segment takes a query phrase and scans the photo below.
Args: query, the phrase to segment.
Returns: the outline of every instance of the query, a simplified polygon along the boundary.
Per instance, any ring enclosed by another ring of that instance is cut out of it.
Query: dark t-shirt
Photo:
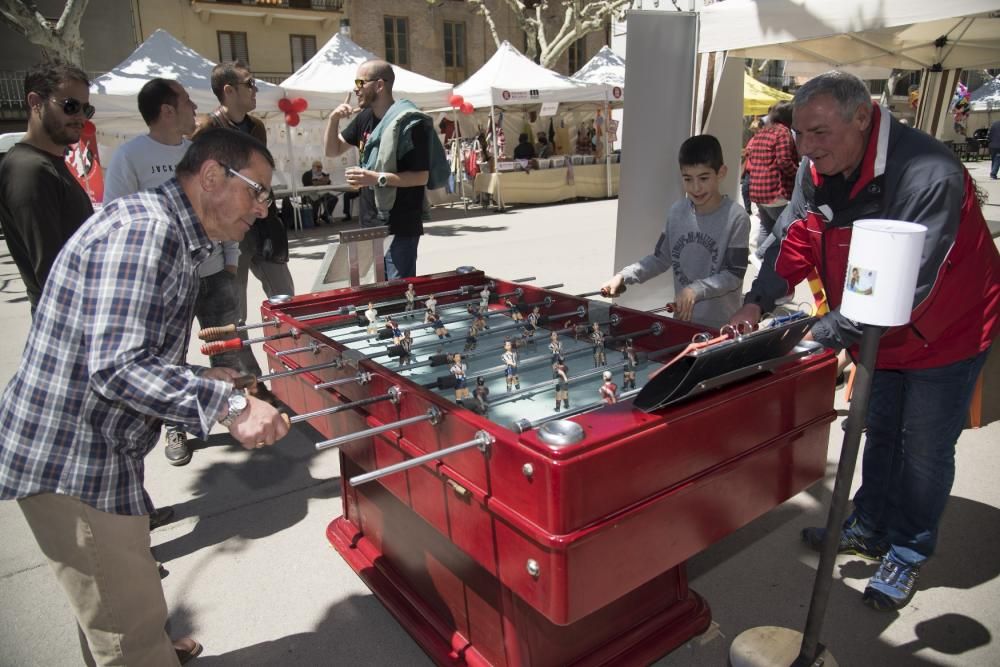
[[[55,156],[22,142],[15,145],[0,164],[0,219],[8,247],[24,281],[28,297],[33,309],[37,305],[51,267],[63,246],[93,211],[89,196],[74,177],[61,156]]]
[[[398,188],[394,205],[390,212],[389,221],[390,233],[401,236],[418,236],[423,234],[422,217],[425,187],[420,185],[414,187]],[[343,131],[341,135],[348,144],[358,147],[362,154],[367,140],[382,119],[376,117],[371,109],[366,109],[360,112]],[[429,152],[425,132],[414,131],[413,136],[413,149],[397,160],[396,173],[423,171],[429,171]],[[362,226],[373,226],[381,224],[378,219],[373,188],[362,188],[359,193],[360,209],[360,218]]]
[[[517,145],[514,150],[514,159],[531,159],[536,157],[536,154],[534,145],[526,142]]]

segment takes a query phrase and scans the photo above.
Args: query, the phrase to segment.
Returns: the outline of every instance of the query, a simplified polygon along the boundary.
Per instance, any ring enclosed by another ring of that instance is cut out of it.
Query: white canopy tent
[[[368,60],[377,59],[377,55],[365,49],[343,34],[337,33],[308,62],[281,83],[281,87],[292,97],[303,97],[308,101],[310,110],[331,110],[345,101],[347,94],[353,90],[358,66]],[[395,99],[406,99],[423,109],[446,107],[453,88],[451,84],[429,78],[400,67],[393,65],[395,77],[393,91]]]
[[[972,111],[985,111],[989,109],[1000,111],[1000,75],[985,83],[970,94],[970,107]]]
[[[573,79],[593,84],[602,84],[609,87],[612,91],[618,87],[621,96],[615,97],[612,93],[612,101],[624,101],[625,69],[625,59],[616,53],[607,46],[603,46],[585,65],[572,76]]]
[[[957,0],[950,2],[935,0],[884,0],[876,4],[863,0],[845,0],[836,4],[824,0],[729,0],[706,7],[700,14],[699,54],[726,52],[735,57],[776,59],[825,63],[830,69],[854,66],[872,66],[923,71],[916,125],[937,136],[947,127],[948,105],[961,69],[983,68],[1000,65],[1000,6],[997,0]]]
[[[211,72],[216,63],[202,56],[164,30],[158,29],[136,48],[130,56],[110,71],[94,80],[91,85],[91,102],[97,109],[93,122],[111,145],[116,145],[129,137],[146,132],[146,127],[137,109],[137,96],[142,86],[150,80],[159,77],[178,81],[189,93],[201,113],[209,112],[219,104],[211,88]],[[257,113],[277,112],[277,102],[284,95],[280,87],[258,80]]]
[[[594,102],[605,101],[604,85],[581,82],[542,67],[520,53],[509,42],[504,41],[496,53],[478,70],[464,82],[455,88],[455,94],[460,95],[475,108],[522,104],[535,104],[543,102],[574,102],[587,101]]]

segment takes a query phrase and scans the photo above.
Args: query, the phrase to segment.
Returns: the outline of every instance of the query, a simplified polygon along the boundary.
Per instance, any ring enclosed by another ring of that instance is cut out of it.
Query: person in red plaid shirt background
[[[757,236],[755,253],[758,258],[762,258],[767,240],[778,218],[787,205],[794,187],[794,180],[799,164],[799,157],[790,128],[792,120],[792,102],[779,102],[769,110],[768,123],[750,139],[746,150],[750,184],[750,200],[758,205],[760,224]]]

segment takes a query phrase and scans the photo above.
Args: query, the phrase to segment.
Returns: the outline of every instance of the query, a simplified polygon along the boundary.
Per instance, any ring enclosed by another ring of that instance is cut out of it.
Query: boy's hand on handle
[[[607,297],[614,297],[623,293],[626,289],[624,278],[621,274],[617,274],[600,287],[601,295]]]
[[[270,446],[282,438],[288,433],[290,426],[286,415],[281,414],[271,405],[253,396],[247,395],[247,407],[233,422],[229,429],[231,435],[246,449],[260,448],[264,446]]]
[[[693,313],[693,307],[696,301],[696,295],[693,289],[689,287],[684,287],[675,299],[674,306],[674,318],[683,321],[690,321]]]
[[[729,320],[729,324],[735,327],[739,330],[739,327],[747,323],[752,327],[756,327],[761,318],[762,312],[760,306],[749,302],[733,314]]]

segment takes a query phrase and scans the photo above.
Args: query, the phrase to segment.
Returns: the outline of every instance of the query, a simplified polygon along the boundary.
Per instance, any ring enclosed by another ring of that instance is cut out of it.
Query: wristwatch
[[[228,398],[228,412],[223,418],[219,420],[219,423],[227,428],[231,426],[234,420],[240,416],[246,409],[248,405],[247,397],[244,391],[239,389],[234,389]]]
[[[387,186],[388,182],[388,174],[384,173],[379,173],[377,177],[376,185],[381,188]]]

